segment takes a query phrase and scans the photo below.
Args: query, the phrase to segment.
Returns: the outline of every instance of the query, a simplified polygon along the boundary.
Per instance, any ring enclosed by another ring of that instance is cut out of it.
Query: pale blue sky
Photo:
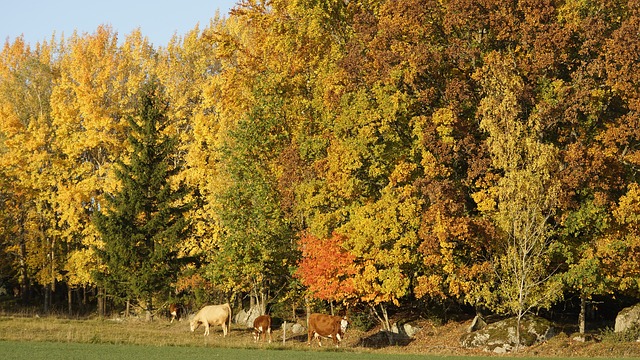
[[[166,45],[174,33],[181,36],[191,30],[199,23],[201,28],[206,27],[218,8],[221,15],[226,15],[238,0],[128,0],[3,0],[0,9],[0,47],[8,38],[11,43],[20,35],[24,35],[25,42],[33,45],[44,40],[48,41],[55,32],[57,40],[62,34],[69,38],[75,29],[80,33],[93,33],[100,24],[110,24],[121,39],[138,27],[155,47]]]

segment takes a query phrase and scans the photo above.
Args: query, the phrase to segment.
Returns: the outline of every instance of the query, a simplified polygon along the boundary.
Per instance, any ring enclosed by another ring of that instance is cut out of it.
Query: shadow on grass
[[[366,348],[372,348],[376,349],[388,347],[393,346],[407,346],[414,340],[406,334],[402,333],[398,333],[387,331],[382,330],[376,333],[360,339],[359,345]]]

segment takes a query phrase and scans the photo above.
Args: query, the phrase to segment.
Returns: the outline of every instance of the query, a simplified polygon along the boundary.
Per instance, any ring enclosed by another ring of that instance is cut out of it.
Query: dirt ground
[[[344,346],[372,348],[376,347],[380,352],[428,354],[450,356],[486,356],[494,354],[478,349],[465,349],[460,346],[460,339],[471,323],[471,319],[464,321],[451,321],[443,325],[436,326],[428,321],[418,321],[414,324],[422,329],[410,340],[392,345],[382,337],[378,335],[379,329],[374,329],[368,332],[353,331],[345,341]],[[575,357],[640,357],[640,342],[618,342],[602,338],[598,336],[588,334],[584,342],[577,339],[579,334],[572,333],[568,334],[561,329],[556,329],[556,335],[548,341],[534,346],[522,349],[516,353],[510,353],[509,356]],[[377,338],[379,340],[375,346],[367,339]]]

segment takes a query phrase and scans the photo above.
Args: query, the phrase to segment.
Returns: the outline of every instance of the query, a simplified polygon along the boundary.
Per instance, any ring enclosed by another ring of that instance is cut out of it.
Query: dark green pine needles
[[[153,308],[152,299],[155,294],[166,292],[175,280],[180,267],[178,244],[187,237],[190,227],[184,215],[190,205],[185,201],[189,191],[185,185],[172,186],[172,179],[180,169],[180,162],[176,155],[177,138],[169,136],[164,132],[170,123],[165,114],[167,106],[162,97],[161,87],[155,81],[151,81],[140,90],[135,117],[128,118],[130,129],[128,140],[132,149],[129,162],[118,161],[114,171],[121,184],[118,192],[104,195],[107,202],[96,214],[94,220],[104,242],[104,248],[98,250],[99,257],[107,269],[96,274],[98,282],[109,294],[121,299],[140,299],[150,318]]]

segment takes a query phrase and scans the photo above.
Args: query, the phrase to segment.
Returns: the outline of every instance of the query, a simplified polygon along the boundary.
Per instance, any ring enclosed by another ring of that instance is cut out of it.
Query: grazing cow
[[[321,337],[332,338],[334,345],[338,348],[338,342],[342,341],[345,332],[348,325],[348,321],[346,317],[335,316],[316,313],[314,313],[309,316],[308,325],[308,345],[311,345],[311,339],[313,335],[318,341],[318,345],[321,346]]]
[[[270,343],[272,342],[271,327],[271,317],[268,315],[261,315],[255,319],[253,323],[254,331],[253,330],[254,341],[257,342],[261,336],[263,341],[265,341],[268,335],[268,342]]]
[[[205,328],[204,336],[209,335],[210,326],[217,325],[221,325],[223,330],[223,336],[225,337],[230,330],[231,318],[232,314],[229,302],[221,305],[211,305],[203,307],[192,319],[190,323],[190,328],[193,333],[198,328],[200,324],[204,324]]]
[[[178,319],[178,321],[182,321],[182,316],[183,310],[181,306],[177,304],[173,303],[169,305],[169,312],[171,316],[171,320],[170,323],[171,323],[176,319]]]

